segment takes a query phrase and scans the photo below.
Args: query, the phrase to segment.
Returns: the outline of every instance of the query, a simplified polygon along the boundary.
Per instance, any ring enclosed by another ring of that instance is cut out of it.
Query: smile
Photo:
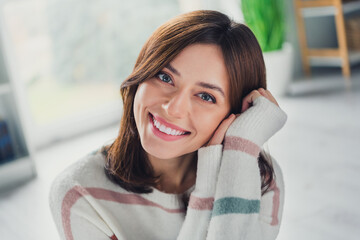
[[[163,139],[169,141],[171,141],[179,139],[185,136],[190,134],[190,132],[184,130],[171,124],[164,122],[164,120],[158,117],[157,118],[159,119],[155,119],[153,115],[149,113],[149,117],[154,134]]]
[[[157,129],[164,133],[169,134],[167,135],[172,135],[176,136],[185,134],[185,132],[177,131],[179,130],[172,129],[168,127],[166,127],[159,122],[154,119],[153,120],[154,124]]]

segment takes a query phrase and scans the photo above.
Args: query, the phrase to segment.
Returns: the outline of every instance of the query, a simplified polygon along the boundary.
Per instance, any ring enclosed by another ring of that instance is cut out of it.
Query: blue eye
[[[205,93],[200,93],[201,96],[199,97],[203,100],[209,102],[216,103],[216,99],[209,94]]]
[[[168,74],[160,72],[160,73],[157,74],[157,77],[162,81],[166,83],[168,83],[172,82],[172,80],[170,76]]]

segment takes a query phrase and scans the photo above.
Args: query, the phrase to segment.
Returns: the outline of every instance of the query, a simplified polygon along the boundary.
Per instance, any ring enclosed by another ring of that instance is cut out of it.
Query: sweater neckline
[[[154,187],[150,187],[153,191],[149,193],[143,193],[139,195],[141,195],[145,198],[156,203],[168,208],[172,209],[177,208],[183,209],[185,207],[184,205],[183,198],[185,197],[189,197],[191,193],[195,188],[195,184],[182,193],[176,194],[163,192],[159,190]],[[100,153],[101,159],[103,160],[105,159],[104,155]],[[100,151],[96,152],[99,153]]]
[[[195,183],[194,185],[187,189],[185,192],[177,194],[175,193],[169,193],[163,192],[153,187],[150,188],[153,190],[151,193],[144,194],[143,196],[150,200],[159,204],[166,208],[173,209],[181,209],[185,208],[184,201],[183,202],[184,197],[189,197],[191,193],[194,189],[195,187]]]
[[[185,191],[182,193],[168,193],[161,191],[154,187],[150,187],[152,188],[154,192],[157,192],[157,194],[167,196],[173,196],[177,197],[185,195],[190,195],[193,190],[194,190],[195,186],[195,184],[193,185]]]

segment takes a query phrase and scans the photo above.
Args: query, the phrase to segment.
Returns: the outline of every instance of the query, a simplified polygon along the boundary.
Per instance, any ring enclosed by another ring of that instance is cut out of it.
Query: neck
[[[179,157],[168,159],[163,159],[157,158],[149,154],[147,154],[149,160],[153,168],[155,176],[160,176],[159,180],[155,187],[159,190],[168,193],[174,193],[179,194],[185,192],[189,188],[195,184],[196,175],[197,157],[197,152],[193,152]]]

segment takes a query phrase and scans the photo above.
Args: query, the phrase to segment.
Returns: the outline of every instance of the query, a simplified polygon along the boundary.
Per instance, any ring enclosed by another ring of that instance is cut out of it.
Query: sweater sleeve
[[[211,217],[211,214],[213,206],[216,182],[219,170],[223,146],[220,144],[200,148],[198,151],[198,162],[195,188],[190,196],[189,203],[185,219],[177,239],[179,240],[198,239],[205,239]]]
[[[277,106],[262,96],[255,99],[252,106],[233,121],[225,135],[223,153],[216,188],[214,205],[208,231],[207,239],[241,239],[254,240],[275,239],[279,230],[279,220],[283,201],[277,201],[284,197],[279,195],[280,189],[283,190],[282,180],[281,176],[277,178],[277,182],[272,182],[271,190],[261,197],[261,181],[260,172],[257,160],[262,146],[269,138],[282,128],[286,121],[287,115]]]
[[[89,189],[81,185],[73,176],[73,170],[64,171],[64,172],[56,177],[54,181],[52,182],[49,194],[49,203],[52,216],[61,240],[113,240],[117,239],[111,229],[103,219],[99,215],[99,209],[96,209],[96,202],[89,192]]]

